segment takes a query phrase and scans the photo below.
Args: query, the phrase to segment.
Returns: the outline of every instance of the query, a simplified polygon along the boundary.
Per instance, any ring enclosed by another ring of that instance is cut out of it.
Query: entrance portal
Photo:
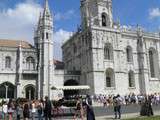
[[[79,91],[77,90],[64,90],[64,96],[66,97],[76,95],[80,94],[79,93]],[[75,80],[67,80],[64,84],[64,86],[78,86],[79,85],[77,81]]]
[[[0,98],[14,98],[14,95],[15,89],[14,85],[8,82],[4,82],[6,83],[2,83],[0,86]]]
[[[27,99],[31,100],[35,99],[35,89],[32,85],[28,85],[30,86],[27,86],[25,90],[26,96]]]

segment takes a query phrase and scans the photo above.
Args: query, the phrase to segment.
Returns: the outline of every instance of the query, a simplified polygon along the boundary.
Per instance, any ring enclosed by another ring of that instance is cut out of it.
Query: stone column
[[[137,46],[138,57],[137,55],[139,66],[139,83],[140,93],[142,94],[146,94],[149,89],[149,84],[147,83],[149,83],[147,71],[146,72],[147,66],[145,66],[146,60],[145,49],[143,44],[144,44],[143,32],[142,31],[139,27],[138,29],[137,34],[138,39]]]
[[[6,90],[6,94],[5,95],[7,101],[8,95],[8,85],[5,85]]]

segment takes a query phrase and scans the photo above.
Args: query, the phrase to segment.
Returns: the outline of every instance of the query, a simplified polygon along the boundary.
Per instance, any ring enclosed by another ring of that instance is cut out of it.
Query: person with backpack
[[[121,119],[121,109],[122,99],[119,94],[118,95],[113,97],[113,103],[115,115],[115,119],[118,119],[116,118]]]

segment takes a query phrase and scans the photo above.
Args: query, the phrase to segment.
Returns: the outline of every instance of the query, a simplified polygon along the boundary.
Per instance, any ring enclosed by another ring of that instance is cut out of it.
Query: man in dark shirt
[[[52,104],[48,97],[45,97],[44,111],[44,114],[45,120],[49,120],[47,119],[51,120],[51,114],[52,108]]]

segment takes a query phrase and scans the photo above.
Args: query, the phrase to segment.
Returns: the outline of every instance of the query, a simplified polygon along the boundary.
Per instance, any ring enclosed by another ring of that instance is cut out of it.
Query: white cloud
[[[153,8],[149,10],[149,18],[151,19],[155,18],[160,17],[160,8]]]
[[[74,15],[75,17],[75,11],[74,10],[70,10],[64,13],[56,13],[54,19],[57,21],[62,20],[66,20],[71,19]]]
[[[2,9],[0,11],[0,39],[10,39],[25,40],[33,44],[34,28],[38,21],[39,15],[39,14],[42,10],[43,9],[42,6],[35,2],[35,0],[26,0],[26,1],[22,3],[18,3],[14,8]],[[54,55],[57,59],[61,60],[62,58],[62,52],[61,47],[63,42],[68,39],[71,34],[71,32],[66,31],[62,29],[58,29],[54,34]],[[74,11],[70,10],[69,11],[63,14],[58,12],[56,20],[67,19],[68,19],[73,15]]]
[[[64,42],[69,39],[72,34],[72,32],[66,31],[62,29],[59,29],[58,31],[54,33],[54,54],[55,58],[59,59],[60,61],[62,58],[62,51],[61,47]]]
[[[32,43],[33,43],[33,39],[34,27],[36,24],[37,23],[39,14],[42,9],[42,7],[38,4],[34,2],[32,1],[34,0],[27,0],[23,3],[19,3],[13,8],[4,9],[0,11],[0,27],[1,25],[0,34],[0,38],[13,39],[21,39],[26,40]]]
[[[72,32],[66,31],[62,29],[60,29],[54,33],[54,38],[55,42],[62,44],[64,42],[68,39],[69,39],[69,38],[72,34]]]

